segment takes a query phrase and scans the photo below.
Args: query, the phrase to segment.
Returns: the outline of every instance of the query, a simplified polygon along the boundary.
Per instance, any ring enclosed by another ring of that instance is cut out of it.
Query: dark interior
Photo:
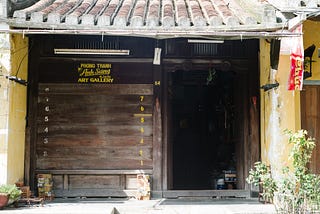
[[[180,189],[198,190],[205,189],[236,189],[236,182],[230,182],[231,186],[226,183],[222,186],[217,185],[218,179],[224,178],[226,172],[236,173],[236,161],[234,136],[236,136],[234,122],[236,108],[234,105],[234,96],[235,96],[234,83],[237,74],[231,71],[221,71],[211,68],[206,71],[183,71],[181,70],[171,73],[169,79],[169,97],[171,101],[172,132],[173,166],[173,189],[179,190]]]

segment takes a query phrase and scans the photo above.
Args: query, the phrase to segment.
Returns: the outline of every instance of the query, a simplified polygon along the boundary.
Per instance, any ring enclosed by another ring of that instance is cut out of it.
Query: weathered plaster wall
[[[320,22],[312,21],[308,21],[310,20],[303,22],[303,30],[304,44],[304,48],[306,48],[312,45],[313,43],[316,47],[316,48],[313,54],[313,58],[312,59],[317,62],[313,62],[312,65],[312,77],[307,79],[310,80],[320,80],[320,59],[318,56],[318,50],[320,47],[320,30],[319,32],[320,26]]]
[[[8,129],[8,150],[7,154],[8,158],[7,169],[8,167],[7,179],[7,183],[13,183],[19,180],[23,180],[24,174],[24,163],[25,141],[26,112],[27,96],[27,87],[12,81],[9,81],[9,106]],[[27,79],[28,45],[28,40],[21,35],[11,35],[11,75],[16,76],[22,79]]]
[[[9,85],[9,81],[4,77],[9,74],[10,66],[10,42],[8,34],[0,34],[0,184],[6,183],[7,179],[7,166],[8,160],[7,162],[8,140],[8,128],[9,96],[8,92]]]
[[[261,90],[261,153],[262,161],[266,162],[270,164],[275,176],[280,175],[283,167],[290,164],[288,158],[289,148],[287,138],[284,133],[285,129],[295,130],[300,129],[300,105],[299,101],[300,99],[299,92],[292,91],[288,91],[287,87],[290,65],[290,52],[288,49],[290,42],[285,39],[281,39],[281,52],[280,54],[278,70],[271,69],[270,64],[270,58],[269,54],[270,50],[270,45],[266,40],[262,39],[260,41],[260,85],[278,82],[280,87],[267,91]]]

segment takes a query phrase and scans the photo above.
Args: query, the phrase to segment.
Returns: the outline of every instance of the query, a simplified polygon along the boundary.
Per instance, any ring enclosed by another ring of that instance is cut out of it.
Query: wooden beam
[[[232,197],[249,198],[250,196],[250,192],[247,190],[173,190],[169,191],[163,191],[163,197],[168,198],[188,197]]]
[[[152,190],[157,191],[161,191],[162,189],[162,154],[163,150],[162,149],[162,127],[161,100],[161,86],[162,82],[161,73],[161,67],[159,66],[155,66],[154,69],[154,91],[153,89],[154,95],[153,118],[153,173],[152,186],[153,186]]]
[[[153,170],[36,170],[35,173],[38,174],[45,174],[64,175],[108,175],[127,174],[138,174],[142,173],[147,174],[152,174],[153,172]]]
[[[103,189],[71,189],[69,190],[55,190],[55,196],[58,197],[79,197],[83,196],[90,197],[104,197],[108,196],[123,197],[133,197],[137,196],[137,190],[123,190]]]

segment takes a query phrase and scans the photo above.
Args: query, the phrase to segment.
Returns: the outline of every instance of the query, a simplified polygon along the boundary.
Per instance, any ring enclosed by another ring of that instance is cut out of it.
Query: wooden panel
[[[233,197],[246,198],[250,198],[250,191],[246,190],[171,190],[167,191],[164,191],[163,193],[163,197],[168,198],[187,197],[219,197],[217,198],[224,197]]]
[[[147,174],[152,174],[152,170],[131,170],[124,169],[120,170],[36,170],[36,174],[45,174],[64,175],[85,175],[83,174],[90,175],[134,175],[142,173]]]
[[[76,169],[121,169],[125,168],[130,169],[152,169],[153,165],[152,164],[152,160],[144,158],[129,159],[125,158],[126,157],[111,160],[107,158],[97,158],[93,161],[92,159],[88,161],[75,159],[65,158],[59,158],[59,159],[47,157],[40,156],[37,160],[37,165],[38,169],[63,169],[67,170],[67,169],[71,170]],[[141,160],[143,160],[143,165],[141,165]]]
[[[137,175],[127,175],[126,178],[126,189],[137,189]]]
[[[137,190],[124,190],[110,189],[106,189],[101,188],[97,189],[82,189],[62,190],[55,190],[55,195],[58,197],[77,197],[81,196],[92,197],[104,197],[108,196],[123,197],[133,197],[137,196]]]
[[[153,78],[152,65],[151,61],[147,63],[139,61],[140,62],[128,63],[120,62],[117,63],[105,62],[105,59],[101,60],[96,59],[92,60],[92,59],[85,62],[83,60],[66,58],[60,58],[58,59],[53,57],[51,58],[42,58],[37,69],[39,70],[39,82],[44,83],[76,83],[80,82],[94,84],[96,83],[96,77],[100,83],[109,84],[140,84],[151,83]],[[95,65],[92,71],[89,66],[87,74],[83,74],[81,68],[83,68],[80,64],[86,64]],[[103,65],[110,65],[110,70],[106,73],[98,71],[98,64]]]
[[[130,85],[126,84],[121,85],[81,84],[39,84],[39,90],[38,103],[36,153],[37,159],[36,163],[37,169],[75,170],[88,169],[152,169],[153,151],[153,85],[149,84]]]
[[[316,146],[313,152],[310,165],[310,168],[313,173],[320,174],[320,145],[319,147],[320,139],[320,117],[319,113],[320,103],[320,86],[315,86],[317,85],[311,86],[304,86],[304,90],[301,93],[301,125],[302,129],[304,129],[308,131],[308,135],[316,139]]]
[[[53,187],[54,191],[56,189],[63,189],[64,184],[63,175],[53,175],[53,183],[54,183]]]
[[[119,85],[115,84],[110,85],[102,84],[96,84],[92,85],[88,84],[65,84],[47,83],[45,84],[40,82],[39,87],[39,94],[82,94],[87,95],[91,94],[95,95],[97,94],[101,95],[102,94],[113,95],[117,94],[118,95],[153,95],[153,90],[152,85],[148,84],[123,84]]]
[[[85,147],[91,147],[94,145],[98,145],[100,149],[101,148],[112,148],[113,146],[122,147],[132,146],[136,146],[140,145],[141,141],[141,140],[140,136],[131,136],[127,135],[119,136],[111,136],[113,137],[105,136],[98,136],[95,138],[91,136],[89,136],[85,133],[81,134],[75,134],[73,135],[71,134],[67,136],[53,136],[47,137],[49,142],[50,139],[50,144],[44,145],[44,139],[41,137],[39,137],[37,143],[37,147],[40,148],[44,146],[48,146],[59,147],[67,145],[68,146],[76,146],[84,148]],[[144,136],[144,145],[152,145],[152,137]]]
[[[102,188],[113,189],[119,189],[120,187],[120,176],[118,175],[70,175],[69,178],[69,189],[98,189]]]

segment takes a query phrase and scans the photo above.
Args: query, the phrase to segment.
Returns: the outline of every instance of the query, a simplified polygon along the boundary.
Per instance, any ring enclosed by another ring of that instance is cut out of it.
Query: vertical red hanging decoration
[[[304,57],[303,48],[302,27],[302,25],[299,25],[298,27],[294,29],[295,34],[296,33],[300,33],[300,36],[294,37],[292,37],[292,45],[290,59],[291,68],[290,69],[290,74],[288,82],[288,90],[302,90],[303,78],[303,73],[304,69],[303,62]]]

